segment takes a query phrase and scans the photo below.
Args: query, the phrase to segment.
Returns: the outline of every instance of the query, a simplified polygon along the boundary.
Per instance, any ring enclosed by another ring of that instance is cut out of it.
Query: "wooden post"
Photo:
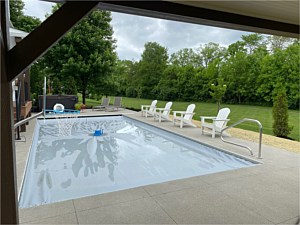
[[[0,1],[1,12],[1,17],[0,41],[1,47],[0,51],[1,59],[1,97],[1,172],[1,224],[19,224],[18,213],[17,191],[15,157],[15,146],[13,125],[13,121],[12,89],[11,82],[18,76],[26,71],[26,69],[54,44],[70,29],[75,25],[99,3],[96,1],[71,1],[67,2],[58,10],[39,26],[16,45],[12,49],[8,50],[9,38],[9,20],[8,13],[9,9],[7,0]]]
[[[1,9],[1,38],[0,42],[1,46],[0,48],[1,56],[1,75],[0,79],[1,83],[1,152],[1,218],[1,224],[19,224],[18,215],[17,190],[15,150],[13,124],[12,88],[11,82],[8,78],[7,73],[7,56],[9,40],[9,35],[8,31],[9,27],[8,11],[9,9],[7,1],[1,1],[0,5]]]

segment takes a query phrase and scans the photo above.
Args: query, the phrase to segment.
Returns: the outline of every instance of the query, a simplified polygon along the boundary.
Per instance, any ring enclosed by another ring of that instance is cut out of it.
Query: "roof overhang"
[[[20,30],[10,27],[9,30],[10,36],[14,37],[25,38],[28,34],[27,32]]]
[[[10,42],[9,40],[9,49],[10,49],[16,45],[17,39],[21,39],[25,38],[28,34],[28,33],[11,27],[9,29]]]
[[[261,33],[298,38],[299,38],[299,1],[244,1],[242,0],[234,1],[168,1],[156,0],[158,1],[100,1],[98,8],[105,10],[143,16],[179,21],[184,22],[211,26]],[[66,2],[61,0],[47,0],[53,2]]]

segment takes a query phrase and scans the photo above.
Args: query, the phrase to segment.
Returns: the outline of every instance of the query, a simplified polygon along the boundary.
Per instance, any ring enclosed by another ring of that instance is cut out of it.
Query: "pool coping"
[[[215,146],[204,143],[178,133],[173,132],[168,130],[161,127],[156,126],[127,116],[123,114],[118,114],[110,115],[112,114],[108,115],[98,115],[82,116],[78,116],[78,118],[87,118],[108,117],[123,117],[130,121],[134,121],[137,123],[146,124],[144,125],[149,126],[155,129],[164,131],[164,132],[179,136],[180,137],[188,140],[195,143],[209,147],[215,150],[223,152],[227,154],[232,155],[238,158],[251,162],[255,164],[254,166],[258,166],[264,163],[254,159],[252,159],[243,155]],[[38,138],[37,132],[38,134],[37,126],[40,126],[40,124],[36,122],[34,129],[32,141],[29,148],[29,152],[26,161],[23,175],[18,196],[18,203],[20,200],[21,194],[23,191],[24,186],[24,182],[27,172],[29,161],[30,158],[33,153],[32,152],[32,147],[34,143],[36,138]],[[54,120],[58,118],[52,117],[48,118],[37,118],[38,121],[46,120],[51,119],[49,120]],[[203,174],[205,175],[197,175],[200,176],[204,176],[208,174]],[[183,179],[189,178],[192,178],[193,176],[191,177],[187,177]],[[57,203],[55,202],[51,203],[48,204],[50,204]],[[217,173],[219,172],[215,172],[213,173]],[[106,193],[101,193],[104,194]]]

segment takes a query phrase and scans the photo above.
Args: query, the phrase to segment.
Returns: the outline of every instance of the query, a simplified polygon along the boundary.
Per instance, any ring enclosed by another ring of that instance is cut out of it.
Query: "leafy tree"
[[[158,91],[158,95],[159,99],[166,100],[173,100],[178,99],[178,94],[179,90],[178,83],[178,76],[180,68],[179,66],[171,65],[164,70],[164,71],[157,87]]]
[[[36,27],[38,27],[41,23],[40,19],[36,17],[33,17],[25,15],[23,16],[22,16],[20,20],[17,28],[24,31],[29,32],[33,31]]]
[[[219,46],[219,44],[214,43],[210,42],[210,43],[203,45],[205,46],[199,49],[201,50],[199,50],[201,54],[205,68],[207,68],[209,64],[210,63],[214,61],[215,59],[219,59],[223,57],[225,53],[225,48]]]
[[[113,31],[110,24],[111,18],[111,13],[99,10],[95,10],[87,16],[69,32],[67,33],[65,37],[46,54],[44,58],[46,63],[54,75],[62,82],[62,86],[66,87],[69,83],[71,76],[76,83],[76,88],[71,89],[75,91],[77,89],[82,95],[84,105],[88,92],[101,93],[107,95],[112,90],[112,86],[108,76],[112,74],[116,59],[115,46],[115,41],[112,37]]]
[[[196,98],[198,90],[197,87],[197,85],[199,82],[196,83],[194,78],[197,74],[197,71],[193,66],[189,65],[190,66],[185,66],[180,68],[178,76],[178,96],[181,100],[185,100],[190,101],[188,100],[193,100]]]
[[[249,54],[252,54],[255,49],[257,48],[265,45],[264,39],[262,35],[260,34],[252,34],[248,35],[242,35],[242,39],[244,42]]]
[[[210,84],[216,79],[212,77],[211,78],[210,74],[219,74],[218,71],[219,66],[217,64],[219,63],[215,62],[214,66],[210,67],[207,69],[198,69],[197,72],[193,78],[191,82],[192,84],[192,86],[195,90],[195,95],[193,99],[199,101],[209,101],[210,97],[209,91],[210,89]]]
[[[298,109],[299,111],[300,95],[300,75],[299,77],[300,72],[300,68],[299,64],[300,60],[300,44],[299,42],[295,42],[289,46],[284,50],[286,54],[285,62],[282,67],[282,70],[285,71],[285,76],[286,88],[288,91],[288,106],[293,109]]]
[[[257,80],[258,82],[257,95],[261,96],[265,101],[271,102],[274,94],[277,95],[274,91],[277,84],[277,79],[280,79],[282,82],[282,86],[284,86],[286,90],[288,98],[288,103],[289,107],[295,109],[299,108],[299,84],[300,80],[299,73],[299,62],[300,58],[299,47],[299,43],[294,43],[284,50],[278,49],[271,55],[266,55],[261,61],[261,68],[260,75]]]
[[[291,44],[293,39],[285,37],[272,35],[273,36],[269,36],[267,40],[270,46],[270,50],[274,53],[275,51],[279,49],[282,50],[286,48],[287,48],[287,46]]]
[[[129,97],[136,97],[137,95],[137,88],[140,86],[139,81],[140,83],[140,78],[138,74],[139,68],[139,63],[134,61],[126,60],[118,60],[115,67],[113,72],[112,79],[116,89],[117,94],[120,95],[125,95]]]
[[[24,14],[23,12],[25,4],[24,3],[22,0],[11,0],[13,1],[9,1],[10,13],[10,19],[14,27],[23,31],[29,32],[33,31],[36,27],[40,25],[41,23],[40,19],[36,17],[33,17],[25,15]]]
[[[234,43],[229,45],[226,53],[226,56],[229,58],[236,55],[238,52],[242,52],[246,53],[245,42],[241,41],[238,41]]]
[[[167,67],[168,58],[167,49],[155,42],[149,42],[145,44],[145,48],[142,54],[142,58],[139,63],[138,77],[139,85],[135,88],[142,92],[141,97],[148,98],[154,98],[157,93],[156,85],[157,86],[162,75],[164,71]]]
[[[59,78],[54,76],[51,80],[51,90],[52,94],[63,94],[63,87],[64,87],[60,79]]]
[[[23,1],[21,0],[12,0],[14,1],[9,1],[10,15],[10,19],[14,26],[15,24],[15,27],[18,22],[19,20],[19,17],[23,15],[23,10],[25,5]]]
[[[47,69],[43,63],[41,62],[43,61],[38,61],[32,65],[30,69],[30,89],[32,96],[31,100],[32,99],[38,100],[38,95],[42,95],[43,94],[44,78],[48,73],[47,74]],[[37,101],[33,104],[37,103],[35,104],[39,103]]]
[[[200,55],[198,54],[192,49],[185,48],[185,49],[180,50],[177,52],[172,54],[170,58],[170,62],[172,65],[181,66],[186,66],[190,65],[196,68],[202,66],[202,59]]]
[[[127,79],[128,74],[130,73],[131,67],[133,63],[129,60],[117,60],[116,64],[115,65],[113,73],[111,77],[111,81],[113,84],[115,88],[115,91],[117,95],[125,95],[126,91],[126,87],[129,85],[129,81]]]
[[[196,68],[185,68],[188,69],[189,73],[187,73],[190,79],[188,80],[187,85],[189,85],[189,87],[187,87],[189,90],[187,98],[188,100],[201,101],[205,101],[209,99],[208,87],[207,83],[209,79],[205,76],[204,69],[203,67],[200,67]]]
[[[277,94],[274,100],[273,111],[273,120],[274,118],[273,127],[273,132],[275,136],[280,137],[287,138],[289,134],[293,127],[289,127],[288,122],[288,107],[287,100],[286,91],[284,87],[282,87],[281,82],[278,82],[276,89]]]
[[[232,103],[233,102],[243,103],[243,99],[247,94],[246,88],[247,74],[249,66],[248,62],[247,55],[246,53],[242,51],[243,52],[238,52],[233,56],[232,56],[226,60],[223,65],[221,69],[221,74],[224,79],[228,84],[228,92],[227,99],[231,99]]]
[[[139,88],[140,84],[141,77],[139,75],[139,66],[140,66],[139,62],[136,62],[126,61],[125,66],[126,69],[125,82],[127,85],[128,86],[124,87],[126,91],[126,96],[131,97],[136,97],[137,95],[137,89]]]

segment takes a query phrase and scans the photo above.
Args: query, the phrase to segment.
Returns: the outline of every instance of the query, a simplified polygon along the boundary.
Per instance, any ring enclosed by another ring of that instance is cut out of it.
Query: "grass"
[[[88,107],[100,105],[101,103],[101,101],[99,101],[92,99],[86,99],[86,104]],[[81,103],[82,101],[82,97],[78,96],[78,102]]]
[[[272,116],[272,107],[255,106],[247,105],[240,105],[222,104],[221,108],[222,107],[228,107],[231,109],[229,125],[234,123],[244,118],[249,118],[258,120],[262,123],[263,129],[263,133],[266,134],[273,135],[272,128],[273,119]],[[217,114],[217,105],[212,103],[190,102],[173,102],[172,109],[175,110],[186,110],[187,106],[192,103],[196,104],[194,119],[196,120],[200,120],[199,116],[212,116]],[[289,125],[294,127],[289,136],[289,137],[297,141],[300,139],[299,134],[299,121],[300,123],[299,115],[299,111],[295,110],[289,110]],[[150,105],[152,100],[146,99],[131,98],[123,97],[122,100],[122,105],[129,109],[140,110],[140,105]],[[243,129],[258,132],[258,126],[256,123],[246,122],[237,126],[237,127]],[[91,106],[100,105],[100,101],[90,99],[86,99],[86,105]],[[160,101],[159,99],[157,107],[164,107],[167,101]],[[110,101],[112,104],[114,100],[112,96]],[[82,101],[79,95],[79,102]]]

